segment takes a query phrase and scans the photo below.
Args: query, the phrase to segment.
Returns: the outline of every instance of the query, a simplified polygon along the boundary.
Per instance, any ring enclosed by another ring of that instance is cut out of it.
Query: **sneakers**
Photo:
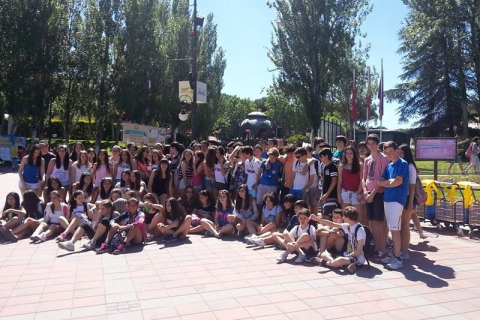
[[[392,261],[386,265],[386,267],[393,270],[397,270],[403,267],[403,263],[401,259],[396,258],[392,257]]]
[[[381,262],[384,264],[390,264],[395,258],[393,256],[387,255],[387,256],[381,259]]]
[[[388,254],[383,252],[379,250],[375,253],[374,259],[378,261],[388,257]]]
[[[61,242],[65,241],[66,237],[66,233],[62,233],[54,239],[56,240],[54,241]]]
[[[410,257],[408,253],[403,253],[403,251],[400,255],[400,257],[402,260],[405,259],[409,259]]]
[[[349,273],[354,274],[357,268],[357,264],[358,263],[354,262],[349,265],[348,266],[346,269]]]
[[[218,239],[222,239],[223,238],[223,234],[222,233],[218,233],[218,231],[215,235],[216,238]]]
[[[255,245],[260,247],[264,247],[266,243],[265,243],[264,239],[260,238],[255,238],[251,239],[251,242]]]
[[[90,241],[86,243],[82,246],[84,249],[91,250],[95,249],[96,243],[95,241],[91,240]]]
[[[74,251],[75,248],[73,243],[70,241],[66,241],[64,242],[59,242],[58,244],[59,248],[69,251]]]
[[[281,253],[279,257],[277,257],[276,261],[279,262],[285,262],[288,256],[288,254],[286,251],[282,253],[282,255]]]
[[[324,261],[324,260],[318,257],[313,257],[309,259],[308,258],[307,262],[313,265],[318,266],[322,265]]]
[[[147,232],[146,242],[150,242],[154,240],[155,236],[155,235],[148,233]]]
[[[2,228],[1,231],[1,233],[8,241],[13,242],[17,242],[18,240],[18,239],[13,233],[10,229],[6,228]]]
[[[104,243],[102,243],[99,249],[96,250],[97,255],[98,254],[101,254],[109,252],[109,248],[108,244]]]
[[[250,235],[245,236],[244,239],[247,244],[254,244],[253,239],[257,238],[258,237],[254,234],[250,234]]]
[[[38,236],[38,240],[36,241],[45,242],[47,238],[47,237],[45,232],[43,232]]]
[[[178,240],[177,238],[172,235],[170,235],[166,237],[162,240],[165,242],[173,242]]]
[[[425,239],[429,237],[422,232],[424,231],[420,231],[419,234],[419,235],[421,239]]]
[[[120,245],[119,243],[117,247],[113,252],[114,255],[125,254],[126,252],[126,248],[125,244],[121,243]]]
[[[295,263],[303,263],[305,260],[305,254],[299,254],[297,258],[295,259]]]
[[[209,231],[207,229],[204,233],[204,236],[207,237],[211,237],[212,235],[213,234]]]

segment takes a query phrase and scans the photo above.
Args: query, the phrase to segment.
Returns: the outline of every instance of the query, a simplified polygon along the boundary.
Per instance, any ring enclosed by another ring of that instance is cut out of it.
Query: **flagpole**
[[[380,102],[382,110],[381,109],[380,126],[380,141],[383,142],[383,123],[384,99],[384,95],[383,95],[385,83],[384,85],[383,63],[383,59],[381,59],[381,84],[382,82],[381,89],[381,99],[382,101]]]
[[[369,134],[369,123],[370,111],[369,113],[370,106],[368,100],[369,99],[368,96],[370,93],[370,100],[371,98],[371,92],[369,92],[370,88],[370,67],[368,67],[368,77],[367,81],[368,85],[367,92],[367,105],[366,112],[367,116],[366,121],[366,138]]]

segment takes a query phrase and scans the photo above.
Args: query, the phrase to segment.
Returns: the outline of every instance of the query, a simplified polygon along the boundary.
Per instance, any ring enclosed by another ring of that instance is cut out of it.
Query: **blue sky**
[[[217,24],[218,44],[226,51],[227,67],[224,78],[225,86],[223,92],[245,98],[257,99],[264,96],[264,90],[272,84],[272,78],[273,74],[268,70],[274,68],[267,55],[273,29],[271,23],[276,19],[275,10],[267,8],[265,0],[197,0],[199,15],[206,15],[211,12],[215,16],[214,20]],[[369,64],[380,70],[380,64],[382,57],[384,60],[385,91],[392,88],[400,81],[397,77],[402,73],[401,58],[396,52],[399,46],[398,33],[407,14],[407,10],[401,0],[372,0],[373,10],[362,27],[363,32],[367,33],[367,37],[362,42],[371,44]],[[386,102],[384,116],[383,125],[391,129],[410,126],[410,124],[398,124],[398,116],[395,111],[398,105]]]

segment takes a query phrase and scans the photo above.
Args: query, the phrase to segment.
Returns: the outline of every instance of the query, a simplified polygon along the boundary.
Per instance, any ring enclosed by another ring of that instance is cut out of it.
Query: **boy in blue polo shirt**
[[[378,184],[381,187],[385,187],[384,196],[384,208],[388,227],[392,234],[394,254],[393,257],[386,257],[382,259],[382,263],[386,263],[388,268],[396,270],[404,266],[400,257],[401,251],[401,219],[403,210],[407,199],[409,184],[409,167],[407,162],[399,157],[397,151],[398,147],[395,142],[389,141],[384,144],[384,153],[390,161],[384,171],[381,179]]]

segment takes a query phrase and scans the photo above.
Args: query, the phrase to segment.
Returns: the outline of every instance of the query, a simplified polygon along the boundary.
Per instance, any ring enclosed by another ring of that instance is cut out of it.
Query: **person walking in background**
[[[478,145],[478,141],[480,138],[476,136],[473,139],[467,150],[467,154],[470,160],[470,162],[463,172],[464,174],[468,174],[469,169],[473,166],[475,174],[479,173],[478,172],[479,157],[478,156],[479,149]]]
[[[458,163],[460,170],[463,174],[463,169],[462,160],[460,156],[460,155],[456,154],[456,159],[451,161],[450,164],[450,165],[447,170],[447,174],[451,175],[451,170],[455,163]],[[459,141],[461,140],[459,136],[458,135],[456,136],[457,142],[457,147],[463,145],[467,144],[470,141],[467,139],[463,141]]]

